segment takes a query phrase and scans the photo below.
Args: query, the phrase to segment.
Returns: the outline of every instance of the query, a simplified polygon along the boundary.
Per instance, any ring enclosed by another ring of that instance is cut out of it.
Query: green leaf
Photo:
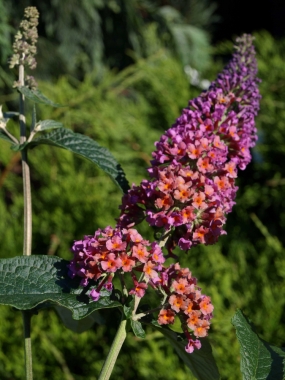
[[[64,125],[60,122],[59,122],[52,120],[46,120],[42,121],[39,121],[36,125],[34,130],[38,132],[50,129],[55,129],[64,127],[62,126]]]
[[[31,148],[32,147],[42,144],[52,145],[58,147],[68,150],[78,155],[87,159],[98,166],[104,171],[111,176],[111,177],[115,182],[125,193],[129,188],[128,180],[127,182],[124,171],[108,149],[102,147],[96,142],[87,136],[77,133],[65,128],[59,128],[49,133],[47,133],[18,148],[20,150],[27,146]]]
[[[36,90],[32,90],[25,86],[21,86],[23,87],[18,87],[18,91],[24,95],[26,97],[36,103],[50,105],[48,106],[57,107],[66,107],[63,105],[61,105],[50,100],[45,96],[37,89]]]
[[[236,329],[236,333],[240,344],[241,362],[241,371],[243,375],[243,380],[284,380],[284,367],[285,349],[272,346],[268,343],[261,339],[259,337],[254,331],[254,329],[240,310],[238,310],[232,319],[232,323]]]
[[[183,331],[181,324],[181,322],[178,316],[175,316],[174,321],[174,323],[169,325],[168,328],[173,331],[177,333],[182,333]]]
[[[202,338],[201,341],[202,346],[200,350],[194,350],[194,352],[190,354],[185,351],[186,342],[179,340],[177,334],[167,328],[156,327],[157,331],[160,331],[169,341],[174,348],[178,355],[189,368],[192,372],[195,377],[199,380],[216,380],[220,379],[219,372],[213,356],[211,346],[207,338]]]
[[[10,147],[11,150],[15,152],[16,152],[20,151],[24,149],[28,143],[26,142],[22,144],[15,144]]]
[[[65,326],[66,327],[72,331],[79,334],[88,330],[92,327],[94,323],[100,324],[104,324],[104,320],[102,316],[100,315],[99,311],[95,311],[90,314],[86,317],[80,320],[76,320],[72,318],[72,314],[71,310],[70,310],[65,307],[58,305],[54,305],[53,308],[55,309],[62,321]]]
[[[92,288],[88,289],[80,287],[78,279],[71,279],[68,275],[68,270],[67,266],[69,262],[58,257],[52,256],[33,255],[31,256],[20,256],[9,259],[0,259],[0,304],[13,306],[18,309],[23,310],[29,310],[45,302],[51,302],[65,307],[71,310],[73,318],[77,320],[81,319],[89,315],[96,310],[106,308],[121,307],[120,303],[111,299],[110,294],[106,289],[100,291],[102,297],[97,301],[92,301],[88,295]]]
[[[133,308],[131,307],[127,307],[129,306],[124,305],[123,309],[124,311],[124,313],[127,319],[130,319],[132,315],[132,312]]]
[[[131,319],[131,326],[134,333],[137,337],[144,339],[146,335],[144,329],[143,330],[142,325],[139,321],[135,321]]]
[[[34,103],[32,113],[31,132],[32,131],[34,130],[36,125],[37,119],[36,109],[36,105]]]

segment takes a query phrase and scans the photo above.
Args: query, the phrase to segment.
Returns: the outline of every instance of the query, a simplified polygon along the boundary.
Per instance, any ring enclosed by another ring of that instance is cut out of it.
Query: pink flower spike
[[[102,233],[102,235],[108,237],[109,237],[113,236],[114,232],[114,229],[110,226],[108,226],[102,231],[99,228],[99,230],[95,232],[95,236],[98,235],[100,235],[101,231]]]
[[[185,185],[179,185],[177,189],[174,192],[174,198],[178,200],[183,203],[189,201],[191,194],[191,192],[189,188],[189,185],[191,185],[191,181],[190,184],[188,183]]]
[[[132,256],[137,258],[140,262],[145,263],[147,262],[148,257],[150,253],[147,251],[146,247],[141,244],[136,244],[138,245],[133,246],[132,251]]]
[[[204,157],[206,158],[199,158],[197,162],[197,166],[200,172],[205,174],[205,173],[209,172],[210,173],[214,170],[214,166],[210,163],[210,161],[208,157]]]
[[[199,304],[201,312],[205,315],[209,314],[213,312],[214,306],[212,305],[210,297],[206,296],[205,296]]]
[[[160,246],[155,242],[153,242],[151,246],[152,246],[152,248],[150,252],[152,254],[151,257],[151,258],[154,262],[159,263],[161,264],[165,262],[165,256],[164,258],[163,253]]]
[[[198,147],[193,144],[189,144],[187,148],[188,148],[188,154],[191,159],[196,159],[200,156],[202,149],[200,146]]]
[[[145,273],[146,277],[153,279],[157,278],[158,277],[158,273],[153,269],[154,267],[155,269],[156,265],[150,261],[148,261],[144,266],[143,270]]]
[[[99,286],[99,287],[103,286],[101,284],[104,283],[103,285],[105,289],[106,289],[111,292],[113,288],[113,284],[112,282],[113,278],[113,274],[110,274],[108,277],[106,282],[103,281],[105,280],[103,280]]]
[[[106,242],[106,246],[109,251],[121,251],[126,249],[126,242],[123,242],[121,238],[121,237],[114,235],[116,236],[114,236]]]
[[[179,248],[186,251],[190,249],[192,244],[192,241],[190,240],[188,240],[184,238],[180,238],[178,242],[178,246],[181,247]]]
[[[237,171],[236,164],[232,161],[231,161],[225,165],[225,170],[227,171],[227,175],[231,178],[237,178]]]
[[[167,324],[173,324],[174,322],[175,312],[170,309],[162,309],[159,314],[158,318],[158,322],[160,325]]]
[[[199,340],[195,340],[189,339],[188,342],[187,347],[186,345],[185,350],[187,353],[191,353],[195,350],[193,349],[200,349],[201,347],[201,342]]]
[[[206,205],[208,204],[204,202],[205,198],[205,194],[202,192],[197,192],[199,193],[195,193],[193,197],[193,203],[192,203],[195,208],[200,209],[205,209],[209,206]]]
[[[197,229],[196,230],[193,234],[193,240],[205,244],[205,234],[210,230],[208,229],[203,226],[202,226]]]
[[[101,266],[104,271],[109,272],[116,272],[116,270],[120,268],[122,265],[121,259],[117,258],[116,257],[114,253],[111,253],[106,256],[107,261],[101,261]]]
[[[113,287],[113,286],[112,282],[107,282],[104,284],[104,288],[110,292],[112,291]]]
[[[144,295],[147,288],[147,284],[142,282],[141,283],[137,283],[135,286],[135,288],[130,291],[129,294],[137,296],[137,297],[142,298]]]
[[[208,332],[206,331],[208,330],[210,326],[210,322],[206,320],[202,320],[198,323],[200,324],[194,329],[194,335],[197,337],[203,337],[207,336]]]
[[[129,229],[128,231],[130,238],[134,243],[138,243],[142,242],[143,238],[142,237],[138,232],[136,229]]]
[[[122,265],[122,268],[124,272],[130,272],[135,265],[135,261],[130,259],[130,257],[125,253],[123,253],[120,257]]]
[[[187,320],[187,326],[192,330],[196,329],[198,327],[201,320],[200,319],[201,315],[201,311],[197,310],[193,310],[188,314],[189,316],[189,318]],[[188,309],[189,311],[189,308]]]
[[[180,278],[178,281],[174,280],[172,284],[173,290],[177,293],[181,295],[186,294],[188,294],[190,291],[190,286],[188,280],[184,278]]]
[[[100,297],[100,292],[97,292],[94,288],[90,293],[90,297],[91,297],[93,301],[98,301]]]
[[[180,295],[176,295],[174,294],[170,296],[169,300],[169,304],[170,304],[172,309],[178,313],[184,308],[185,304],[185,303],[182,296]]]

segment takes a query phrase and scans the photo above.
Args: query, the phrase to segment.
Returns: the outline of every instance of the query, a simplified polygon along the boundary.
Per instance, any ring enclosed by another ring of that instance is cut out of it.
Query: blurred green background
[[[120,1],[80,0],[42,2],[23,0],[20,6],[0,0],[0,104],[4,104],[4,110],[17,110],[17,93],[10,88],[17,74],[8,69],[7,60],[11,53],[11,42],[26,5],[36,5],[41,13],[38,65],[35,75],[41,91],[49,98],[68,107],[55,109],[44,107],[38,107],[38,119],[54,119],[62,122],[66,127],[91,137],[110,150],[123,167],[130,182],[138,184],[145,177],[154,143],[173,123],[189,100],[199,94],[209,81],[213,79],[230,57],[234,40],[225,40],[213,43],[213,32],[219,21],[216,5],[209,1],[154,1]],[[245,171],[239,173],[237,204],[227,220],[226,233],[215,246],[193,248],[188,255],[181,254],[181,263],[189,268],[198,279],[204,293],[211,296],[215,308],[213,321],[209,336],[222,379],[236,380],[241,378],[239,371],[239,346],[230,320],[236,309],[240,307],[256,326],[261,337],[274,345],[285,346],[284,310],[285,274],[284,246],[285,242],[285,199],[283,195],[285,183],[285,103],[285,39],[276,39],[264,30],[255,33],[262,102],[257,122],[259,141],[253,152],[253,160]],[[67,152],[51,147],[40,146],[30,152],[33,210],[33,253],[55,255],[71,260],[70,248],[74,240],[108,225],[114,226],[122,194],[106,175],[91,164]],[[100,312],[105,323],[95,325],[86,332],[77,335],[65,328],[54,310],[45,310],[34,316],[32,331],[35,379],[76,380],[97,378],[115,333],[118,313],[112,309]],[[192,375],[165,340],[158,332],[147,329],[147,339],[141,341],[129,333],[111,379],[193,379]],[[21,168],[20,156],[11,151],[8,143],[1,139],[0,158],[0,206],[1,258],[22,255],[23,215]],[[7,380],[24,378],[22,330],[21,313],[8,307],[0,306],[0,378]],[[145,224],[139,228],[151,239],[152,232]],[[10,131],[18,134],[18,125],[11,123]],[[27,114],[32,110],[27,106]]]

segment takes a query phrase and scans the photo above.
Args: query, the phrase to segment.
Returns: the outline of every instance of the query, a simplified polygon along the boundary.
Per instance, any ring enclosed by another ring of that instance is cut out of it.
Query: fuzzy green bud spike
[[[20,27],[18,31],[15,36],[15,40],[13,44],[13,49],[14,53],[10,60],[10,68],[22,65],[31,69],[35,69],[37,63],[35,57],[37,50],[36,45],[38,38],[37,26],[38,24],[39,13],[35,7],[27,7],[24,14],[24,18],[20,24]],[[36,88],[37,86],[36,82],[33,77],[30,76],[26,78],[27,84],[30,88]],[[16,87],[19,85],[16,81],[15,85]]]

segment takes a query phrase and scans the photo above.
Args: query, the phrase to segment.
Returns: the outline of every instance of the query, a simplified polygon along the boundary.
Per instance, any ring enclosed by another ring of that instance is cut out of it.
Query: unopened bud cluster
[[[26,7],[24,15],[24,20],[20,23],[20,27],[18,31],[15,36],[15,40],[13,44],[13,49],[14,53],[10,60],[9,65],[10,69],[16,66],[22,65],[31,69],[35,69],[37,64],[35,57],[37,50],[36,44],[38,39],[38,34],[37,29],[39,14],[35,7]],[[37,87],[35,80],[32,76],[26,76],[26,84],[31,88]],[[16,82],[14,86],[20,85]]]

